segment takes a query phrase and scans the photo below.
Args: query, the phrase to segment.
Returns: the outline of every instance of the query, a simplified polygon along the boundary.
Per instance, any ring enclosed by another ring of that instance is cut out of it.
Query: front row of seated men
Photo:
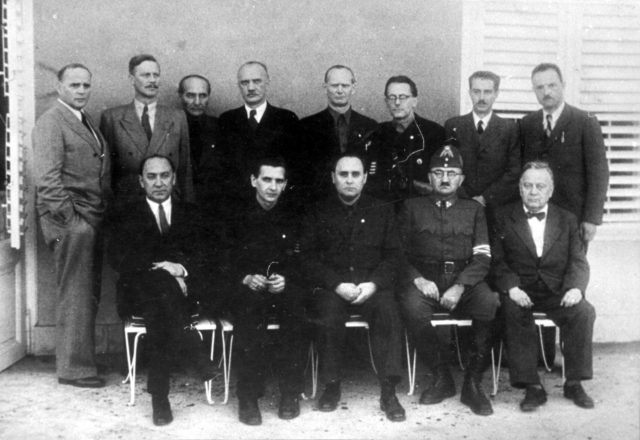
[[[498,210],[491,247],[482,205],[456,195],[464,179],[462,159],[456,147],[447,144],[431,157],[429,178],[434,194],[405,201],[397,218],[392,204],[382,203],[363,192],[368,178],[362,158],[346,152],[336,159],[331,174],[335,194],[312,207],[302,222],[288,210],[286,197],[287,173],[285,163],[278,159],[257,160],[250,178],[256,197],[238,205],[237,213],[225,227],[189,211],[170,197],[177,177],[169,158],[154,155],[142,162],[139,179],[147,197],[120,215],[113,262],[120,275],[121,304],[132,304],[122,314],[138,313],[145,317],[151,353],[148,390],[152,395],[153,422],[160,426],[173,420],[168,398],[169,357],[180,341],[192,336],[184,327],[189,324],[190,308],[199,299],[219,311],[223,303],[232,312],[236,342],[237,388],[240,421],[251,426],[262,423],[258,400],[264,393],[268,318],[276,316],[281,327],[273,353],[280,384],[279,418],[297,418],[309,331],[316,331],[325,388],[317,404],[320,411],[334,411],[341,399],[341,371],[345,339],[345,323],[351,314],[361,315],[370,326],[373,355],[381,388],[380,407],[390,421],[405,421],[405,412],[394,391],[401,378],[401,337],[403,325],[434,378],[419,398],[421,404],[435,404],[457,393],[448,365],[447,351],[429,322],[434,313],[443,310],[473,319],[472,351],[460,398],[475,414],[488,415],[494,411],[480,383],[490,360],[492,322],[501,303],[504,309],[511,384],[527,389],[520,409],[531,412],[547,400],[537,372],[537,350],[533,311],[545,311],[561,328],[566,366],[564,396],[585,409],[595,405],[579,383],[592,377],[592,334],[595,310],[584,298],[589,272],[575,216],[548,202],[553,192],[553,175],[546,162],[527,163],[520,179],[521,201]],[[211,377],[210,363],[199,353],[196,362],[203,380]],[[200,295],[227,289],[229,297],[212,299]],[[230,252],[223,252],[221,242],[229,243]]]

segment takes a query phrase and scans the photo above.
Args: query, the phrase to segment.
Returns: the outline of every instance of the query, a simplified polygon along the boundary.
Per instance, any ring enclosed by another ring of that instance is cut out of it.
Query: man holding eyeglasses
[[[370,160],[369,177],[370,189],[378,198],[400,202],[405,199],[429,193],[430,189],[428,182],[429,160],[433,152],[442,145],[445,139],[445,131],[443,127],[432,121],[423,118],[414,113],[418,102],[417,85],[407,76],[402,75],[389,78],[385,87],[385,102],[392,117],[391,121],[381,123],[365,145]]]
[[[457,191],[465,177],[462,173],[463,163],[460,153],[454,145],[447,143],[433,155],[430,161],[429,181],[434,190],[430,196],[406,200],[401,209],[398,222],[406,256],[406,267],[400,278],[399,300],[407,328],[420,356],[433,373],[433,381],[421,395],[420,404],[435,404],[456,394],[456,387],[448,366],[448,345],[440,343],[437,333],[430,321],[435,312],[448,312],[455,317],[471,317],[473,334],[472,351],[461,394],[461,401],[478,415],[489,415],[493,412],[491,404],[481,385],[482,375],[490,363],[491,334],[492,324],[498,304],[498,295],[490,289],[484,280],[489,270],[491,258],[485,215],[482,205],[474,200],[458,198]]]
[[[239,420],[246,425],[260,425],[262,420],[257,400],[263,396],[266,365],[267,325],[274,318],[280,325],[280,329],[275,336],[278,343],[273,352],[275,361],[274,370],[278,372],[281,395],[278,416],[282,419],[293,419],[299,415],[299,396],[302,391],[306,341],[302,335],[304,331],[304,310],[302,294],[294,279],[297,273],[298,223],[297,216],[292,215],[290,205],[280,200],[287,185],[287,170],[283,158],[262,158],[257,160],[250,177],[251,184],[255,191],[253,199],[240,204],[228,227],[232,244],[230,266],[232,289],[230,304],[234,319],[234,334],[237,371],[237,394],[239,401]]]

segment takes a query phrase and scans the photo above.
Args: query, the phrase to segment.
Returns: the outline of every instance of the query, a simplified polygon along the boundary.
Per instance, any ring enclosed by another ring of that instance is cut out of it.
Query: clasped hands
[[[376,292],[377,288],[376,284],[372,282],[364,282],[357,285],[353,283],[340,283],[335,289],[335,293],[351,304],[357,305],[362,304]]]
[[[251,275],[246,275],[241,283],[253,291],[261,291],[266,290],[271,293],[279,293],[284,290],[286,282],[284,276],[277,274],[273,274],[268,277],[260,274],[255,274]]]
[[[166,270],[169,274],[175,278],[181,289],[184,296],[188,296],[187,290],[187,286],[185,280],[187,274],[186,270],[182,264],[165,261],[160,262],[156,262],[152,263],[151,270]]]
[[[429,298],[439,301],[440,305],[446,309],[452,311],[457,305],[464,291],[464,285],[460,284],[455,284],[445,291],[441,298],[438,287],[433,281],[425,279],[424,277],[418,277],[414,279],[414,284],[419,291]]]

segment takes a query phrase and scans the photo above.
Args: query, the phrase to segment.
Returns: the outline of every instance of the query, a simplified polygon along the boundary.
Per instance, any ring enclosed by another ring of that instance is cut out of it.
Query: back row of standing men
[[[100,386],[105,383],[96,376],[92,338],[98,295],[91,297],[86,293],[99,290],[99,277],[93,277],[85,267],[101,268],[99,237],[106,196],[112,186],[118,204],[127,205],[144,189],[149,200],[154,185],[144,186],[144,159],[157,154],[169,159],[177,179],[174,194],[180,199],[216,207],[245,194],[249,179],[258,192],[262,169],[252,167],[267,156],[286,158],[291,198],[299,202],[308,197],[319,199],[330,194],[329,173],[334,174],[334,186],[340,191],[333,159],[342,152],[363,156],[362,171],[368,175],[367,192],[391,202],[433,193],[434,181],[456,180],[445,163],[431,163],[449,155],[432,155],[449,134],[456,139],[461,151],[452,155],[466,177],[459,182],[459,194],[487,206],[492,220],[496,208],[516,198],[522,151],[524,161],[543,159],[549,162],[555,175],[554,201],[578,217],[583,242],[591,240],[601,219],[609,175],[598,121],[564,102],[562,76],[556,65],[538,65],[532,73],[533,88],[543,109],[524,118],[519,126],[492,113],[500,78],[490,72],[475,72],[469,81],[473,112],[447,121],[444,128],[415,114],[418,87],[406,76],[391,77],[385,87],[385,99],[393,121],[378,124],[351,109],[350,101],[356,83],[352,70],[342,65],[328,69],[324,80],[329,103],[327,110],[298,121],[294,113],[269,105],[266,100],[269,81],[266,65],[256,62],[245,63],[238,71],[238,84],[246,105],[223,114],[218,121],[204,113],[211,88],[205,78],[192,74],[181,81],[179,88],[186,114],[157,104],[160,69],[154,57],[143,55],[132,58],[128,69],[135,92],[134,103],[108,110],[103,114],[99,131],[82,110],[89,98],[92,74],[83,65],[68,65],[59,72],[59,103],[39,120],[34,133],[38,182],[38,209],[46,242],[53,247],[58,273],[59,310],[57,356],[59,382],[79,386]],[[452,280],[464,270],[457,266],[472,257],[447,258],[443,249],[441,259],[422,258],[425,267],[418,270],[412,284],[427,298],[460,285],[438,286],[439,276]],[[404,419],[404,411],[395,398],[393,375],[382,377],[382,408],[392,420]],[[451,395],[451,382],[435,363],[436,381],[423,400],[427,403]],[[490,413],[490,404],[475,389],[480,379],[470,376],[465,395],[475,413]],[[358,292],[354,299],[372,289],[364,279],[342,292],[325,279],[329,292],[345,297]],[[330,376],[325,398],[320,400],[321,409],[334,408],[340,392]],[[241,421],[256,422],[257,405],[249,404],[256,396],[241,401]],[[284,415],[298,414],[290,393],[283,393]],[[154,406],[154,419],[167,420],[168,401]],[[454,224],[466,221],[464,215],[451,215],[452,235],[465,232]],[[472,255],[488,254],[488,243],[474,243]],[[166,271],[181,279],[187,272],[172,266]],[[427,242],[416,254],[438,248]],[[465,289],[440,298],[461,297]],[[541,396],[532,392],[529,400],[540,403]],[[110,159],[113,167],[113,186],[110,182]],[[382,278],[372,291],[386,284]],[[454,251],[467,245],[450,245]],[[476,290],[477,282],[467,284]]]

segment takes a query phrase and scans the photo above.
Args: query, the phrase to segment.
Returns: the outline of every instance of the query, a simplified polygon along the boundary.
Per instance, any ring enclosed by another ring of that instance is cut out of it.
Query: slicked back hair
[[[476,71],[470,76],[468,80],[470,90],[472,87],[472,81],[475,79],[484,79],[493,81],[495,91],[499,91],[500,81],[500,76],[490,71]]]
[[[388,79],[385,85],[384,94],[387,95],[387,91],[390,84],[395,83],[401,83],[408,84],[410,88],[411,93],[413,97],[418,97],[418,92],[417,87],[414,81],[407,76],[403,75],[396,75],[398,76],[393,76]]]
[[[546,71],[549,70],[553,70],[557,73],[559,78],[562,83],[563,81],[564,83],[562,74],[560,69],[559,66],[553,63],[541,63],[534,67],[531,74],[532,79],[534,75],[540,72]]]
[[[57,78],[59,82],[63,82],[64,76],[67,70],[76,69],[80,68],[85,70],[90,74],[88,75],[92,76],[92,74],[90,70],[84,65],[80,63],[71,63],[62,67],[57,73]]]
[[[329,73],[333,70],[347,70],[351,73],[352,77],[352,79],[351,83],[354,84],[356,83],[356,79],[355,75],[353,71],[350,67],[343,65],[337,64],[328,68],[325,73],[324,78],[324,82],[327,83],[328,81]]]
[[[531,169],[540,170],[545,170],[550,175],[552,183],[554,183],[554,175],[552,170],[548,162],[544,161],[530,161],[523,166],[522,171],[520,175],[520,180],[525,172]]]
[[[207,87],[207,94],[210,95],[211,91],[211,86],[209,80],[203,76],[198,74],[189,74],[181,79],[178,86],[178,94],[181,95],[185,92],[184,87],[184,82],[189,79],[196,78],[202,80],[206,83]]]
[[[132,57],[129,61],[128,67],[130,75],[133,75],[136,67],[142,63],[146,61],[150,61],[155,62],[159,67],[159,64],[154,56],[149,54],[140,54]]]

